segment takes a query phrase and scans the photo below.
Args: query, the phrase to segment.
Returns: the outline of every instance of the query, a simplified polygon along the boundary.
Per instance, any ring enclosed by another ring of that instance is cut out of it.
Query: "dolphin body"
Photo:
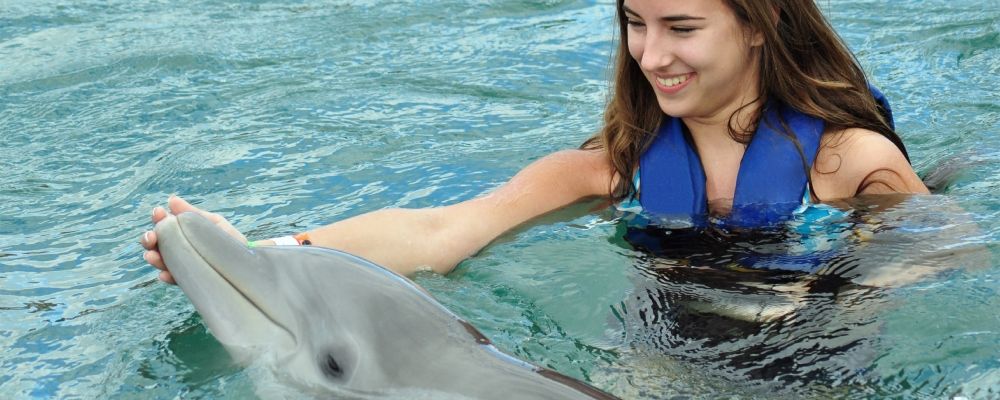
[[[269,246],[250,249],[195,212],[166,217],[156,225],[159,249],[177,283],[192,302],[207,326],[237,362],[246,365],[262,361],[274,371],[311,392],[365,397],[412,391],[441,395],[485,399],[612,399],[616,398],[570,377],[523,362],[499,351],[477,329],[454,314],[405,277],[353,255],[327,248]]]

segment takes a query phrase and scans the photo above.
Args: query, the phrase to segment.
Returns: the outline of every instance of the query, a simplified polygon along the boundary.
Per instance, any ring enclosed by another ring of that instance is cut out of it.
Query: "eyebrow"
[[[684,14],[678,15],[670,15],[658,18],[660,21],[669,22],[675,22],[693,20],[704,20],[705,18],[701,17],[697,17]],[[623,4],[622,6],[623,10],[626,14],[631,14],[636,17],[639,17],[639,14],[633,10],[632,10]]]

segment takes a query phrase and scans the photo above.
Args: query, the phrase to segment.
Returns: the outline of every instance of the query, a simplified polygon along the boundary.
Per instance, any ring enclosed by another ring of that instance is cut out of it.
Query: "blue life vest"
[[[803,204],[803,197],[807,195],[808,174],[817,153],[825,126],[824,121],[801,113],[782,103],[772,102],[765,106],[762,117],[740,163],[731,215],[726,220],[727,224],[736,227],[760,227],[774,225],[788,219],[794,210]],[[706,177],[700,159],[680,119],[666,116],[653,142],[640,158],[639,201],[643,211],[654,215],[695,217],[697,224],[698,217],[709,214],[705,188]],[[872,94],[885,111],[884,115],[894,129],[890,107],[882,93],[870,85]],[[783,121],[790,130],[795,139],[784,134]]]

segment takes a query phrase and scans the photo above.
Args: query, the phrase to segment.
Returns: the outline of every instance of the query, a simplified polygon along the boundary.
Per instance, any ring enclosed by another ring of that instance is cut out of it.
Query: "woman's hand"
[[[186,212],[197,212],[221,228],[226,232],[244,242],[246,242],[246,238],[224,218],[220,215],[202,210],[194,206],[177,196],[171,196],[168,200],[169,213],[175,215]],[[159,279],[170,284],[176,284],[176,283],[166,266],[158,250],[157,239],[156,235],[154,231],[146,231],[140,238],[140,243],[146,250],[143,255],[144,260],[153,266],[160,270]],[[168,216],[168,211],[161,207],[154,207],[152,215],[152,221],[154,225]]]

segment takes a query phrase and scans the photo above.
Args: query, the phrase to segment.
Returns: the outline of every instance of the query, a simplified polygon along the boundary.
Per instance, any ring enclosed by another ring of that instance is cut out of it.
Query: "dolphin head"
[[[495,349],[476,329],[446,309],[408,279],[361,258],[335,250],[309,246],[269,246],[250,249],[196,213],[185,213],[162,220],[156,227],[160,251],[179,286],[186,293],[213,334],[239,362],[247,364],[262,361],[306,388],[361,394],[414,390],[484,398],[580,398],[582,391],[596,397],[607,396],[584,384],[507,356]]]
[[[237,362],[245,365],[260,362],[279,365],[297,380],[311,387],[322,386],[348,387],[361,391],[378,390],[386,380],[376,357],[383,351],[400,352],[403,340],[416,332],[394,332],[386,319],[416,317],[394,305],[377,302],[378,298],[392,295],[401,278],[356,257],[326,249],[307,247],[292,248],[266,247],[252,249],[217,228],[206,219],[194,213],[184,213],[164,219],[155,227],[161,253],[177,283],[190,299],[212,333]]]

